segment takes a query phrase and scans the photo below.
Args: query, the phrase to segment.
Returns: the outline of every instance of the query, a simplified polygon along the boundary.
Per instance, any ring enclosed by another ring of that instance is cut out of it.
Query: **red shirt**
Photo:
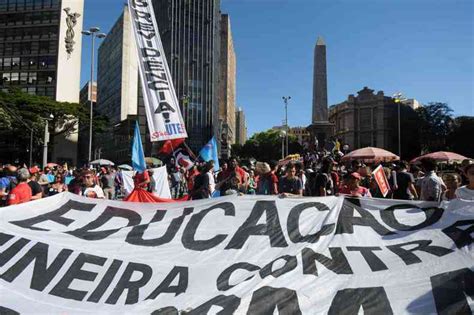
[[[372,197],[370,191],[366,188],[362,186],[359,186],[356,190],[352,190],[347,186],[345,185],[340,188],[339,193],[342,194],[354,196],[367,197]]]
[[[149,183],[144,183],[142,182],[150,181],[150,177],[148,173],[148,171],[146,171],[142,173],[137,173],[134,178],[134,184],[136,188],[146,188],[148,184]]]
[[[229,177],[234,171],[239,175],[240,184],[244,184],[243,183],[245,180],[245,171],[241,168],[238,166],[236,166],[235,170],[233,170],[229,168],[226,170],[222,172],[222,178],[225,179]]]
[[[26,182],[23,182],[19,184],[14,188],[12,190],[8,196],[8,205],[12,205],[24,203],[30,201],[32,197],[32,191],[30,187]]]

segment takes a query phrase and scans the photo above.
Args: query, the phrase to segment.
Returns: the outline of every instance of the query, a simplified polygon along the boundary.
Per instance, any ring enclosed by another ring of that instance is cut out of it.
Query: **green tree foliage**
[[[467,157],[474,158],[474,142],[473,138],[474,132],[474,116],[461,116],[454,119],[453,129],[448,138],[448,144],[451,150]]]
[[[420,118],[420,140],[423,152],[432,152],[446,150],[448,145],[447,140],[448,136],[453,130],[454,123],[453,110],[445,103],[437,102],[433,102],[419,108],[418,107],[417,112]]]
[[[23,92],[17,89],[12,89],[7,92],[0,92],[0,136],[5,137],[11,137],[20,143],[19,147],[28,147],[30,136],[30,129],[34,130],[34,146],[37,146],[43,142],[45,122],[45,118],[49,120],[50,146],[54,146],[54,137],[61,135],[67,136],[73,133],[77,132],[78,121],[88,121],[89,112],[86,107],[76,103],[62,102],[58,102],[47,97],[32,95]],[[94,122],[97,127],[95,131],[99,132],[105,128],[106,124],[106,119],[102,116],[96,116]]]
[[[256,133],[249,139],[248,139],[244,145],[232,145],[232,154],[240,157],[241,158],[255,158],[256,160],[263,161],[277,160],[281,159],[282,145],[282,139],[280,136],[280,131],[271,129],[263,132]],[[297,141],[297,137],[289,135],[289,154],[301,153],[302,149],[301,145]]]

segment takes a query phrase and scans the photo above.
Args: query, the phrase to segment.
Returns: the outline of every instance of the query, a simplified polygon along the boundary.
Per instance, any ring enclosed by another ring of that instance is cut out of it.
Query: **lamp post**
[[[106,33],[97,33],[101,30],[97,27],[92,27],[88,30],[82,30],[82,34],[87,36],[91,36],[91,69],[90,73],[89,92],[90,109],[89,130],[89,141],[88,158],[88,162],[92,161],[91,160],[92,154],[92,134],[93,130],[92,126],[93,122],[93,100],[92,96],[93,92],[94,70],[95,44],[95,37],[101,39],[106,37]]]
[[[280,137],[282,141],[282,149],[281,147],[282,161],[285,157],[285,144],[286,132],[285,130],[281,130],[280,133]]]
[[[282,98],[284,102],[285,106],[285,117],[286,141],[285,139],[286,145],[286,156],[287,156],[289,152],[288,141],[289,132],[288,119],[288,113],[287,109],[288,105],[288,102],[291,98],[291,96],[283,96]]]
[[[42,118],[45,122],[44,136],[43,143],[43,168],[46,167],[47,163],[48,148],[48,144],[50,139],[49,128],[49,120],[54,118],[54,116],[53,114],[49,114],[51,115],[47,118]]]
[[[394,101],[398,106],[398,150],[398,154],[401,160],[401,102],[407,99],[405,98],[404,98],[401,92],[399,92],[393,95]]]

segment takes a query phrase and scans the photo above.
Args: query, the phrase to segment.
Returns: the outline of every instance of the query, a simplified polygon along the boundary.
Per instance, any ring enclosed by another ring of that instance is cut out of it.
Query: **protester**
[[[393,193],[393,198],[396,199],[409,200],[418,199],[418,194],[415,188],[415,180],[413,174],[409,173],[407,170],[408,165],[405,161],[401,161],[398,165],[396,172],[396,176],[397,188]]]
[[[95,176],[94,172],[90,170],[85,170],[81,175],[81,176],[83,180],[80,195],[90,198],[106,199],[104,193],[102,189],[99,185],[96,184],[95,180]]]
[[[29,169],[30,175],[28,182],[29,187],[31,188],[32,194],[31,200],[37,200],[42,198],[43,196],[43,190],[41,186],[42,185],[39,185],[37,181],[39,172],[39,167],[35,166]]]
[[[468,200],[474,200],[474,161],[470,160],[467,164],[466,162],[463,168],[463,172],[468,180],[468,184],[458,188],[455,193],[456,197],[461,199]]]
[[[257,186],[256,193],[258,195],[278,195],[278,179],[274,172],[274,169],[271,168],[270,164],[262,162],[257,162],[255,171],[257,172],[258,176]]]
[[[451,174],[446,174],[445,177],[444,181],[446,185],[447,188],[445,192],[443,193],[442,200],[448,201],[457,198],[455,193],[459,187],[460,180],[459,179],[458,175],[453,173],[449,173]]]
[[[214,165],[214,161],[211,160],[201,167],[200,173],[195,179],[193,190],[191,194],[191,199],[195,200],[204,199],[210,198],[214,192],[215,188],[215,183],[213,173]]]
[[[340,188],[339,193],[341,194],[358,197],[372,197],[370,191],[366,187],[360,186],[360,182],[362,178],[360,174],[356,172],[354,172],[346,176],[343,186]]]
[[[64,178],[62,174],[59,174],[55,176],[55,179],[48,189],[47,194],[47,196],[52,196],[69,190],[68,189],[67,185],[64,182]]]
[[[4,206],[8,204],[8,196],[10,192],[17,184],[17,180],[16,173],[17,169],[16,167],[11,165],[8,165],[4,167],[2,176],[0,179],[0,191],[1,205]]]
[[[280,196],[284,197],[293,196],[302,196],[303,191],[303,187],[300,179],[296,175],[296,168],[294,164],[288,163],[286,167],[286,176],[281,177],[279,181],[279,190]]]
[[[421,191],[420,194],[420,199],[426,201],[441,201],[441,197],[443,193],[446,188],[446,186],[441,178],[437,176],[436,171],[436,161],[430,158],[425,158],[420,161],[425,172],[425,176],[420,181],[420,187]]]
[[[334,184],[332,179],[331,172],[333,167],[333,163],[332,159],[326,158],[322,160],[322,165],[317,173],[312,173],[309,182],[310,196],[325,196],[332,195],[334,191]]]
[[[115,199],[115,177],[113,173],[112,175],[110,168],[105,167],[101,167],[101,172],[99,176],[100,185],[104,193],[105,197],[105,198],[110,200]]]
[[[142,189],[147,190],[149,184],[151,180],[149,174],[147,170],[142,171],[144,172],[136,172],[136,173],[133,177],[134,183],[134,187],[137,189]]]
[[[153,170],[149,169],[148,172],[149,177],[150,179],[150,183],[148,184],[147,191],[151,193],[153,193],[156,189],[156,182],[153,176],[154,173]]]
[[[29,171],[25,167],[18,170],[16,178],[17,182],[16,186],[9,192],[7,205],[12,205],[24,203],[30,201],[32,197],[32,191],[30,187],[27,182],[30,177]]]
[[[249,181],[248,185],[247,194],[254,195],[256,194],[257,184],[257,182],[254,171],[252,170],[250,170],[249,173]]]

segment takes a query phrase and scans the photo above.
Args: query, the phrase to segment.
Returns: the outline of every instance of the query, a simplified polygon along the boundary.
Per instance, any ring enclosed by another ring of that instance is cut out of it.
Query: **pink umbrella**
[[[370,147],[360,148],[349,153],[342,158],[343,161],[356,160],[361,160],[367,163],[380,162],[389,162],[401,159],[396,155],[386,150],[378,148]]]
[[[426,158],[431,158],[439,162],[453,162],[455,161],[460,162],[468,158],[459,154],[451,152],[441,151],[437,152],[435,152],[426,154],[416,158],[411,161],[410,163],[416,163],[420,161],[421,159]]]

